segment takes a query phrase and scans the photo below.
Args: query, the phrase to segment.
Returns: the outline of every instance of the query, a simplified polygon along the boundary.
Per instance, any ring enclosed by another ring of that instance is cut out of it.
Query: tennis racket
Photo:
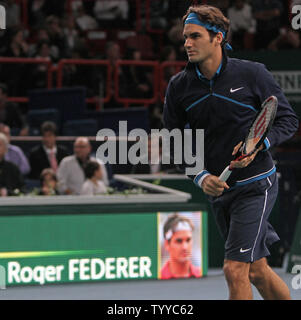
[[[272,126],[277,111],[278,101],[275,96],[271,96],[262,103],[261,110],[254,120],[244,141],[240,149],[240,155],[233,161],[239,161],[255,153],[259,148],[262,144]],[[229,166],[227,166],[219,177],[220,181],[226,181],[230,176],[233,169],[230,164]]]

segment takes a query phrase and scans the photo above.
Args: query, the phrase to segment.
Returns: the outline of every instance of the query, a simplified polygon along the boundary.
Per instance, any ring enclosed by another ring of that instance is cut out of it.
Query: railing
[[[169,79],[166,79],[165,71],[170,68],[169,72],[170,76],[180,71],[187,63],[181,61],[167,62],[160,63],[156,61],[154,61],[119,60],[113,68],[108,60],[67,59],[60,60],[57,66],[52,65],[50,60],[39,58],[14,58],[0,57],[0,63],[33,64],[47,64],[47,70],[45,76],[47,76],[47,88],[52,88],[53,73],[56,72],[55,88],[63,88],[64,68],[67,65],[78,65],[101,66],[105,67],[104,73],[106,73],[105,93],[104,96],[99,98],[95,93],[95,97],[85,99],[87,103],[95,103],[96,105],[108,103],[113,96],[116,102],[120,103],[127,107],[131,104],[139,104],[147,106],[155,103],[159,100],[164,101],[165,90]],[[147,67],[152,68],[152,87],[153,93],[151,97],[147,98],[124,97],[120,96],[120,81],[119,72],[124,66]],[[8,100],[13,102],[24,103],[28,103],[28,97],[9,97]],[[112,88],[114,88],[114,92],[112,92]]]
[[[159,91],[161,102],[164,102],[166,88],[170,77],[167,79],[165,79],[165,71],[168,67],[169,69],[169,75],[171,76],[179,72],[185,67],[187,63],[183,61],[165,61],[167,62],[163,62],[160,64],[159,77],[159,81],[160,87]]]
[[[37,65],[42,64],[46,64],[47,66],[47,74],[46,72],[47,80],[47,87],[48,89],[52,87],[52,72],[53,72],[52,68],[52,64],[50,60],[42,58],[18,58],[4,57],[0,57],[0,64],[3,63],[8,64],[6,63],[21,64],[35,64]],[[11,97],[7,99],[8,101],[25,103],[29,101],[27,97]]]
[[[102,99],[101,103],[106,103],[110,101],[111,97],[111,91],[112,73],[112,69],[110,64],[108,60],[98,60],[78,59],[63,59],[59,61],[57,68],[57,88],[61,88],[63,84],[63,74],[64,66],[69,65],[87,65],[94,66],[98,65],[104,66],[107,68],[106,73],[106,94],[104,97],[98,98],[87,98],[86,101],[88,103],[94,103],[98,105],[100,101],[98,100]]]
[[[115,87],[114,94],[115,100],[120,103],[124,104],[125,107],[128,107],[130,103],[141,104],[147,105],[155,103],[158,98],[159,78],[158,80],[159,74],[159,63],[155,61],[146,61],[124,60],[119,60],[116,65],[114,76],[114,89]],[[120,97],[119,92],[119,69],[123,66],[130,66],[128,65],[139,67],[152,67],[154,76],[153,77],[153,95],[151,98],[147,98],[141,99],[143,98],[124,97]]]

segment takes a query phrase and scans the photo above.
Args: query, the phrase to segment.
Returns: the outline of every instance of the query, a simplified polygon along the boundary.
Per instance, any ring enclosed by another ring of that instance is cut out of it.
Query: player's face
[[[207,29],[201,26],[193,24],[186,24],[184,27],[183,34],[185,41],[184,46],[188,56],[189,61],[193,63],[199,63],[205,61],[212,56],[217,48],[215,38],[211,39],[209,33]]]
[[[179,231],[175,232],[166,247],[170,255],[170,259],[179,262],[185,262],[191,259],[192,247],[192,232],[187,230],[188,231]]]

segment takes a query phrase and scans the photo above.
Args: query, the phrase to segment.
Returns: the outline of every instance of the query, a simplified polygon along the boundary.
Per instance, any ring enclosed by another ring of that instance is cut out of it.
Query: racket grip
[[[231,171],[228,165],[224,170],[219,177],[220,180],[225,182],[228,179],[232,172],[232,169]]]

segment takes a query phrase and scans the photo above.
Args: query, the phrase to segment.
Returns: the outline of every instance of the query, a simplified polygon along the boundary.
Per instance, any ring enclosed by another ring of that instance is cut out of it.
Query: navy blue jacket
[[[203,175],[208,173],[219,176],[227,165],[234,159],[232,153],[234,146],[244,139],[263,101],[271,95],[278,97],[278,108],[274,124],[265,141],[266,148],[258,153],[249,166],[241,169],[235,169],[227,182],[231,186],[237,186],[261,179],[275,172],[274,162],[268,149],[281,143],[292,137],[298,128],[298,118],[285,97],[281,89],[263,64],[227,57],[224,53],[222,62],[217,72],[211,81],[203,77],[196,64],[188,63],[185,69],[171,78],[166,93],[164,109],[164,126],[169,130],[176,128],[184,129],[187,123],[191,129],[204,129],[204,170],[195,176],[190,176],[196,183]]]

